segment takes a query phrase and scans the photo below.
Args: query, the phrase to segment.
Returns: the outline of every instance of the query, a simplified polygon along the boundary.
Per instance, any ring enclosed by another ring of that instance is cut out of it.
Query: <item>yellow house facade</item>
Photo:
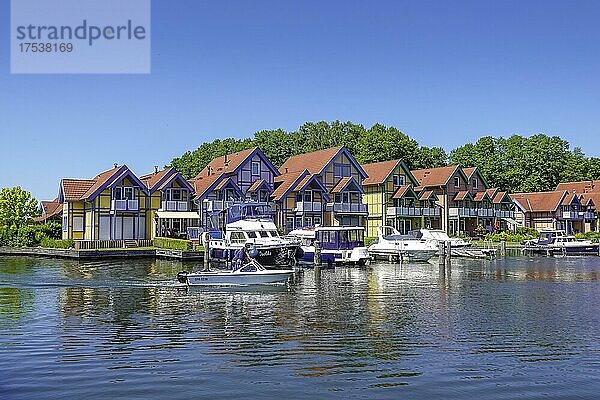
[[[147,220],[147,208],[149,204],[148,190],[145,186],[126,165],[116,166],[112,169],[101,173],[92,179],[62,179],[59,191],[59,200],[63,206],[63,239],[84,240],[115,240],[144,239],[149,238]]]

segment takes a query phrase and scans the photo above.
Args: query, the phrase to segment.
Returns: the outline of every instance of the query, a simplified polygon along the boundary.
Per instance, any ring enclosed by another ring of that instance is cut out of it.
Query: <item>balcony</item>
[[[119,200],[113,199],[111,203],[111,210],[114,211],[139,211],[139,204],[138,200]]]
[[[495,210],[495,217],[502,218],[508,218],[513,219],[515,218],[515,214],[514,211],[504,210]]]
[[[422,209],[423,212],[423,216],[428,217],[440,217],[441,213],[441,208],[439,207],[426,207]]]
[[[451,207],[453,208],[449,208],[449,216],[452,217],[477,217],[478,215],[478,210],[473,208],[464,208]]]
[[[563,211],[562,214],[562,219],[579,219],[583,218],[583,214],[582,212],[572,211]]]
[[[327,203],[327,210],[342,214],[368,214],[368,209],[366,204],[354,203]]]
[[[303,212],[321,212],[322,210],[322,203],[320,202],[297,202],[294,211],[302,213]]]
[[[188,211],[188,203],[185,201],[162,201],[161,206],[161,211]]]
[[[423,209],[415,207],[388,207],[386,213],[388,217],[418,217],[423,215]]]
[[[596,215],[594,211],[586,211],[584,214],[584,218],[587,220],[591,220],[596,218]]]
[[[208,212],[215,212],[222,211],[230,207],[234,202],[235,201],[214,200],[205,200],[206,207]]]
[[[495,213],[495,210],[491,209],[478,209],[477,212],[477,216],[480,217],[494,217]]]

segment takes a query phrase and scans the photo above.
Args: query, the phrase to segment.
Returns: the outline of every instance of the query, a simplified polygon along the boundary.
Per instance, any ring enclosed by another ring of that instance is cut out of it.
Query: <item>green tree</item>
[[[448,162],[448,156],[446,152],[443,148],[439,147],[434,147],[430,148],[422,145],[419,149],[417,158],[414,162],[413,168],[418,169],[433,168],[446,166]]]
[[[298,145],[297,136],[292,133],[288,133],[281,129],[276,130],[265,130],[254,133],[253,145],[259,147],[274,165],[278,168],[289,158],[299,152],[297,148]]]
[[[394,127],[389,127],[379,124],[375,124],[360,137],[358,144],[358,151],[354,153],[355,156],[360,163],[369,163],[397,159],[402,159],[410,169],[414,169],[418,162],[419,147],[417,142],[411,139],[406,135]]]
[[[32,197],[30,193],[17,186],[12,188],[3,188],[0,192],[0,225],[18,230],[23,226],[30,222],[32,218],[38,214],[38,201]]]

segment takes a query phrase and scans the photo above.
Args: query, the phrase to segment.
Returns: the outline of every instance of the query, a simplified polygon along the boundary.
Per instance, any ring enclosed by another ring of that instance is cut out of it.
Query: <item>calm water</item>
[[[176,272],[191,265],[162,261],[97,262],[89,263],[33,258],[0,258],[0,399],[60,398],[105,399],[263,398],[476,399],[554,398],[559,399],[591,399],[600,397],[600,257],[563,259],[521,258],[492,261],[454,261],[451,269],[440,272],[438,265],[373,265],[365,269],[349,268],[301,272],[288,287],[182,290],[174,280]]]

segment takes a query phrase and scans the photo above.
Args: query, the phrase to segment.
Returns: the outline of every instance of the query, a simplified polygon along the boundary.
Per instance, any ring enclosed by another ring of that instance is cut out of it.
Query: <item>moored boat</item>
[[[255,260],[251,260],[250,262],[235,270],[204,271],[193,273],[188,273],[184,271],[178,273],[177,278],[180,283],[184,283],[190,286],[206,286],[213,285],[217,286],[234,285],[255,285],[281,283],[286,283],[293,273],[293,270],[268,270]]]
[[[443,242],[449,243],[453,249],[457,248],[461,248],[470,247],[471,243],[461,238],[451,238],[444,230],[438,229],[420,229],[416,230],[412,230],[407,233],[417,239],[430,240],[434,241],[438,243]]]
[[[564,231],[556,230],[540,231],[540,238],[525,242],[525,250],[530,252],[537,253],[555,255],[599,255],[599,245],[587,239],[578,239],[574,236],[570,235],[566,235]]]
[[[236,251],[248,245],[257,251],[256,260],[267,268],[290,268],[295,265],[300,247],[298,243],[280,236],[275,224],[270,216],[270,207],[263,203],[242,203],[231,206],[227,211],[227,222],[223,231],[210,231],[209,256],[212,261],[230,263],[233,259]]]
[[[366,247],[364,245],[364,227],[319,227],[313,228],[309,228],[293,230],[287,235],[292,241],[300,243],[302,256],[299,260],[300,263],[306,265],[313,265],[315,254],[315,241],[319,242],[321,250],[321,263],[328,266],[348,264],[366,265],[371,258]]]
[[[377,241],[369,246],[368,250],[370,255],[375,259],[391,261],[400,261],[405,260],[417,262],[426,262],[437,254],[439,249],[437,242],[431,240],[417,239],[412,236],[400,234],[395,228],[388,226],[378,227],[378,237]]]

